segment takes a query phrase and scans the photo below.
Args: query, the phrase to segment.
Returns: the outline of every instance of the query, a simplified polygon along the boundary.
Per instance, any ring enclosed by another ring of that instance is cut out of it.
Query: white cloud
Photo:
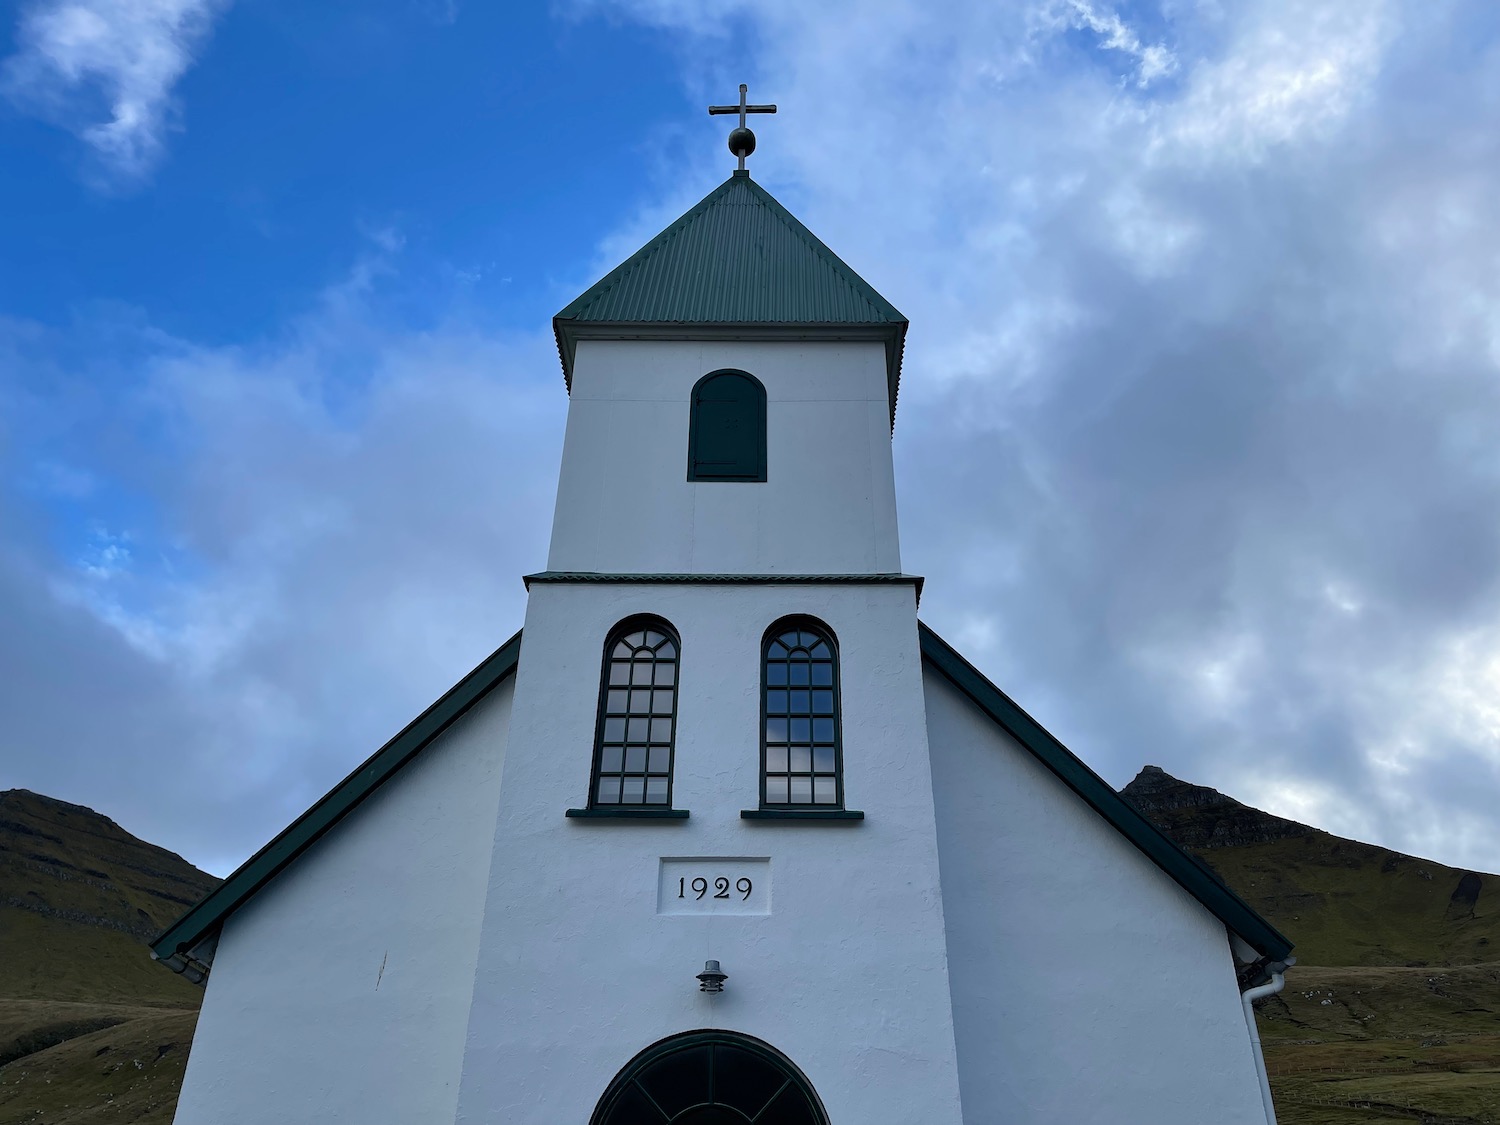
[[[896,438],[907,568],[927,574],[923,616],[977,647],[973,657],[1107,778],[1122,784],[1145,760],[1281,812],[1455,864],[1492,865],[1500,847],[1500,739],[1492,701],[1500,641],[1500,389],[1494,263],[1500,256],[1500,142],[1494,114],[1495,25],[1482,0],[1245,0],[1234,5],[1043,0],[1025,6],[959,1],[936,9],[908,0],[760,0],[733,8],[751,27],[753,87],[782,111],[763,133],[753,172],[911,319]],[[722,33],[700,7],[667,0],[622,0],[613,7],[689,37]],[[720,80],[706,38],[685,75],[694,88]]]
[[[196,59],[216,20],[228,7],[231,0],[34,0],[21,11],[16,36],[18,49],[4,64],[0,82],[7,97],[19,107],[74,131],[92,149],[110,185],[137,183],[151,172],[163,153],[166,134],[176,123],[172,89]]]
[[[1189,77],[1187,95],[1166,115],[1158,141],[1177,150],[1260,159],[1269,146],[1328,137],[1367,94],[1399,26],[1389,0],[1362,0],[1358,3],[1322,0],[1289,0],[1248,6],[1241,10],[1242,24],[1232,29],[1229,49],[1220,56],[1200,59]]]
[[[419,333],[388,324],[378,308],[382,285],[400,282],[399,236],[374,230],[375,249],[296,320],[268,338],[235,348],[174,339],[145,323],[109,326],[112,339],[134,333],[131,366],[101,387],[105,418],[84,418],[56,385],[84,373],[39,370],[32,409],[93,477],[113,482],[109,524],[89,528],[83,549],[61,556],[38,544],[18,557],[26,537],[10,491],[0,489],[0,659],[24,649],[27,677],[0,679],[0,711],[10,716],[15,757],[7,760],[7,781],[93,805],[221,875],[263,843],[519,627],[525,600],[519,576],[545,567],[545,533],[553,499],[565,401],[550,332],[497,337],[451,321]],[[31,330],[30,356],[78,352]],[[79,683],[90,684],[87,708],[54,699]],[[125,480],[145,490],[122,507],[117,498]],[[0,391],[26,372],[0,366]],[[95,500],[83,494],[72,509],[90,512]],[[37,464],[59,460],[43,448]]]
[[[753,173],[912,319],[895,442],[908,569],[927,573],[922,612],[1109,780],[1122,784],[1145,760],[1281,812],[1451,863],[1491,867],[1499,848],[1500,495],[1499,194],[1492,190],[1500,157],[1481,0],[1247,0],[1236,5],[1172,4],[1158,34],[1136,4],[1061,6],[903,0],[766,0],[721,6],[640,0],[625,11],[688,37],[725,34],[724,10],[754,23],[752,74],[721,74],[722,52],[684,49],[688,83],[716,102],[742,78],[782,110],[762,131]],[[0,540],[0,590],[28,654],[13,682],[0,679],[0,712],[39,719],[15,737],[39,749],[29,768],[101,774],[100,792],[162,808],[161,779],[138,768],[164,745],[179,748],[170,775],[196,820],[152,837],[233,857],[264,840],[513,626],[523,597],[516,576],[541,561],[563,401],[546,337],[498,340],[453,324],[423,335],[388,328],[373,306],[399,273],[400,235],[373,228],[370,253],[302,319],[275,337],[237,350],[149,336],[130,406],[174,439],[174,458],[142,471],[165,533],[129,528],[130,565],[40,574],[15,556],[26,520],[12,515]],[[596,268],[610,268],[729,170],[719,122],[700,117],[705,153],[691,171],[662,167],[659,204],[601,250]],[[25,468],[38,489],[64,465],[79,505],[119,468],[64,444]],[[1037,35],[1037,11],[1062,11],[1133,77]],[[1171,42],[1176,74],[1141,90],[1143,42]],[[61,690],[83,676],[100,687],[86,714]],[[65,605],[35,593],[57,583],[88,594]]]
[[[1120,52],[1136,61],[1137,68],[1135,85],[1143,89],[1174,72],[1178,66],[1176,56],[1162,44],[1145,44],[1117,12],[1084,0],[1056,0],[1039,12],[1041,22],[1054,28],[1069,28],[1089,31],[1097,36],[1100,49]]]

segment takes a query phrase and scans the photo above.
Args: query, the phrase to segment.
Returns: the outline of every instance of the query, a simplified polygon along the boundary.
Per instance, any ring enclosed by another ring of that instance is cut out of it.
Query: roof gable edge
[[[1248,904],[1124,800],[1118,793],[929,627],[919,621],[920,650],[923,658],[1132,843],[1135,847],[1236,934],[1262,954],[1277,960],[1284,959],[1294,945]]]
[[[222,882],[150,943],[154,959],[168,961],[190,951],[222,925],[223,921],[316,842],[517,669],[522,635],[519,631],[495,651]]]

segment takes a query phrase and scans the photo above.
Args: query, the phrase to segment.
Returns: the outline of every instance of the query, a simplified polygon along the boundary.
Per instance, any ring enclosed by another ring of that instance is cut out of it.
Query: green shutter
[[[742,372],[717,372],[703,378],[694,389],[691,408],[689,480],[765,481],[766,475],[765,392],[759,381]]]

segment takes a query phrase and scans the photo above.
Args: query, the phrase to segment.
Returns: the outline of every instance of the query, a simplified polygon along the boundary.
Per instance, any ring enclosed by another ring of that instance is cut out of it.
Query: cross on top
[[[739,126],[731,132],[728,139],[728,147],[738,158],[738,171],[745,172],[745,158],[754,152],[756,143],[755,134],[746,126],[746,114],[751,113],[777,113],[777,105],[750,105],[746,103],[747,85],[743,83],[739,86],[740,101],[738,105],[711,106],[707,108],[710,115],[739,114]]]

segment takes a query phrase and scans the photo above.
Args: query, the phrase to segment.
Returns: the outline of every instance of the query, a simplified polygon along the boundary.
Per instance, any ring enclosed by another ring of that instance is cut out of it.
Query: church
[[[557,315],[554,327],[569,404],[547,568],[528,576],[524,627],[160,936],[151,955],[206,989],[175,1120],[180,1125],[337,1122],[358,1125],[1258,1125],[1275,1121],[1249,1002],[1280,987],[1292,944],[1142,816],[918,617],[923,579],[902,570],[891,454],[907,320],[749,176],[744,161],[754,147],[743,86],[730,146],[740,167],[702,200]]]

